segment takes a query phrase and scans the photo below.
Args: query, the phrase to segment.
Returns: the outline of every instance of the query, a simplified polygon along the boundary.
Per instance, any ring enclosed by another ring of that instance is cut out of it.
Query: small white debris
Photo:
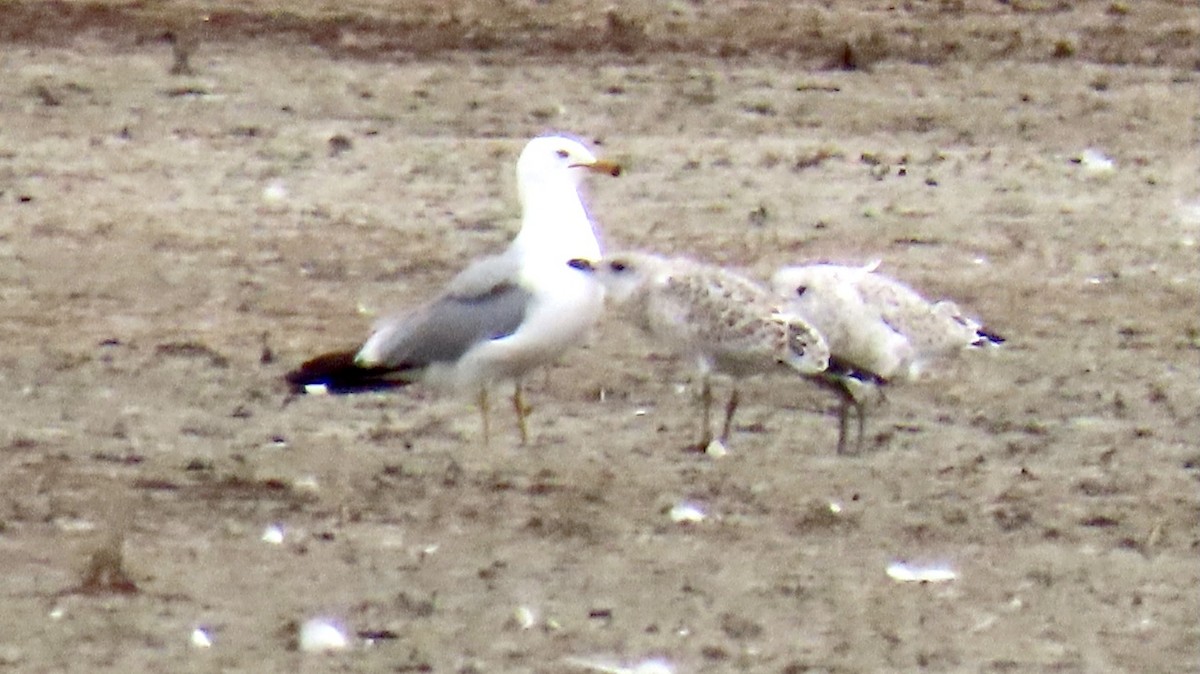
[[[419,557],[424,558],[432,555],[437,552],[440,546],[439,544],[430,544],[421,548],[419,552]]]
[[[1090,174],[1096,176],[1107,175],[1115,172],[1115,164],[1114,160],[1095,148],[1088,148],[1079,155],[1078,162],[1082,168]]]
[[[283,203],[288,197],[288,191],[282,180],[272,180],[262,191],[262,198],[264,202],[270,205],[277,205]]]
[[[306,384],[304,387],[305,394],[310,395],[325,395],[329,393],[327,385],[323,384]]]
[[[319,484],[317,478],[313,475],[305,475],[295,479],[292,484],[293,488],[299,491],[315,492],[319,491]]]
[[[898,582],[934,583],[951,581],[957,579],[957,574],[952,570],[943,566],[935,566],[921,567],[910,565],[905,562],[896,561],[890,564],[886,570],[887,575]]]
[[[834,501],[830,501],[828,505],[830,513],[836,514],[842,514],[843,508],[840,503]]]
[[[95,530],[97,527],[96,523],[86,519],[64,517],[53,520],[60,530],[67,533],[89,532]]]
[[[564,660],[569,665],[607,674],[673,674],[674,669],[669,661],[659,658],[653,658],[629,665],[624,665],[605,658],[591,658],[569,657]]]
[[[194,648],[203,649],[212,648],[212,642],[211,637],[205,629],[201,627],[195,627],[191,633],[190,638],[190,645]]]
[[[300,627],[298,640],[301,651],[313,653],[320,652],[329,652],[346,649],[349,645],[346,637],[340,629],[329,621],[321,618],[314,618],[307,621]]]
[[[519,629],[526,630],[530,629],[536,625],[537,621],[537,616],[533,609],[527,606],[517,606],[514,612],[513,618],[516,625]]]
[[[668,661],[661,659],[650,659],[637,664],[629,670],[631,674],[673,674],[673,667]]]
[[[1200,225],[1200,199],[1193,199],[1189,201],[1181,200],[1177,201],[1177,218],[1180,223],[1193,226]]]
[[[974,633],[981,632],[988,630],[997,623],[997,616],[993,615],[987,615],[980,620],[969,630]]]
[[[634,416],[639,417],[646,416],[649,412],[643,408],[639,408],[634,411]]]
[[[62,619],[65,615],[65,609],[60,606],[56,606],[50,611],[48,615],[51,620],[57,621]]]
[[[708,517],[699,506],[686,502],[681,502],[672,507],[669,512],[669,516],[672,521],[676,523],[686,524],[702,522]]]
[[[0,666],[7,668],[20,664],[25,658],[25,653],[18,647],[14,645],[6,645],[0,645]]]
[[[725,456],[729,453],[727,447],[722,443],[720,439],[714,438],[705,449],[705,454],[713,458],[721,458]]]
[[[262,535],[261,540],[266,543],[274,545],[278,545],[284,543],[284,532],[281,526],[276,524],[272,524],[265,529]]]

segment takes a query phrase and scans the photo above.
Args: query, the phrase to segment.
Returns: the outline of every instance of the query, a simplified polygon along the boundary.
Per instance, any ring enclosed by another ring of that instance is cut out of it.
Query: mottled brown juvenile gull
[[[930,301],[902,282],[876,272],[878,262],[860,267],[825,264],[814,264],[781,268],[772,278],[772,288],[787,310],[809,321],[826,338],[833,358],[851,368],[875,375],[880,382],[915,379],[931,364],[968,348],[1000,344],[1004,339],[984,329],[979,322],[964,315],[955,303],[948,301]],[[839,452],[844,450],[850,408],[858,415],[858,448],[863,444],[865,400],[877,391],[859,378],[848,380],[832,377],[841,395]]]
[[[475,261],[451,281],[439,297],[416,309],[379,320],[367,341],[357,350],[336,352],[315,357],[285,377],[295,392],[345,393],[386,389],[420,381],[445,390],[476,394],[482,417],[484,442],[488,443],[488,390],[495,383],[510,380],[515,384],[513,401],[522,443],[527,441],[526,407],[521,392],[521,377],[531,370],[551,363],[580,340],[602,311],[603,289],[566,263],[573,258],[599,256],[600,246],[577,189],[585,172],[619,175],[618,165],[600,160],[579,141],[559,136],[545,136],[529,141],[516,164],[522,215],[522,229],[504,253]]]
[[[729,270],[684,258],[667,258],[647,253],[630,252],[612,255],[597,261],[582,259],[570,262],[572,267],[591,273],[606,290],[610,300],[624,309],[628,318],[645,331],[680,354],[694,358],[702,379],[700,400],[703,418],[699,447],[704,450],[712,440],[710,420],[712,396],[710,377],[715,372],[735,378],[719,439],[724,444],[729,438],[733,417],[739,402],[737,378],[783,370],[811,376],[827,370],[829,350],[820,334],[804,320],[781,312],[782,303],[762,286]]]

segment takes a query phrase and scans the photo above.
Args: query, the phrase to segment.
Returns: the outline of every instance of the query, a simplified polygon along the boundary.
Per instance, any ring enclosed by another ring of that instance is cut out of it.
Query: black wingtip
[[[830,357],[826,372],[834,376],[852,379],[865,383],[880,386],[887,384],[887,380],[883,377],[877,374],[856,366],[854,364],[836,357]]]
[[[390,368],[363,368],[355,363],[356,351],[339,351],[320,355],[305,362],[299,367],[283,376],[293,394],[307,394],[312,387],[321,387],[325,393],[337,395],[387,390],[407,385],[411,381],[402,377],[402,370],[398,371]]]
[[[336,377],[338,373],[346,371],[354,367],[354,359],[355,353],[350,351],[342,351],[323,354],[306,361],[297,368],[287,373],[284,378],[294,392],[303,393],[308,386],[319,385],[327,385],[329,379]]]
[[[989,343],[995,345],[999,345],[1004,343],[1008,340],[1002,336],[981,328],[977,329],[976,333],[980,340],[980,343]]]

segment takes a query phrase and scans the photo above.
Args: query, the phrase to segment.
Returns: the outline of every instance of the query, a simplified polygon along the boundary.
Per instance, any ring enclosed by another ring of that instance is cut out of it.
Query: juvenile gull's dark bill
[[[417,309],[378,320],[371,335],[359,349],[318,355],[285,376],[296,393],[326,392],[340,394],[383,390],[420,381],[442,389],[476,395],[481,412],[485,445],[489,441],[488,390],[495,383],[510,380],[515,384],[513,402],[522,443],[528,442],[527,409],[522,397],[521,377],[534,368],[550,364],[581,339],[602,311],[603,289],[566,264],[569,259],[600,256],[600,249],[594,229],[578,193],[585,172],[619,175],[618,165],[597,158],[580,141],[560,136],[545,136],[528,142],[517,163],[518,188],[522,210],[522,228],[504,253],[477,260],[455,277],[440,296]]]
[[[624,309],[625,315],[646,332],[680,354],[694,358],[703,381],[700,398],[703,418],[699,449],[707,448],[712,440],[710,417],[712,395],[710,378],[713,373],[727,374],[735,379],[719,438],[723,444],[728,441],[739,400],[736,378],[785,370],[811,377],[827,370],[830,352],[822,336],[805,321],[782,311],[782,303],[765,288],[729,270],[685,258],[669,258],[637,252],[615,254],[598,261],[583,259],[570,261],[570,266],[593,275],[605,288],[610,300]]]
[[[969,348],[1001,344],[1004,339],[982,327],[979,322],[966,316],[953,301],[929,301],[909,286],[876,271],[877,263],[860,267],[825,264],[814,264],[782,268],[773,275],[772,288],[787,310],[807,320],[818,329],[827,341],[834,361],[875,378],[880,382],[916,379],[933,363]],[[855,380],[832,377],[830,381],[841,398],[839,452],[844,451],[850,408],[854,409],[858,419],[858,449],[863,443],[865,402],[879,391],[861,378]]]

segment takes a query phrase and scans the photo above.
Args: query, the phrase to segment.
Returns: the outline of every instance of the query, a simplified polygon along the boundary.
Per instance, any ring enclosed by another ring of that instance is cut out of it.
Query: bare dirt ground
[[[11,3],[0,11],[0,500],[0,664],[11,671],[579,671],[572,656],[627,663],[662,657],[680,672],[1035,671],[1200,671],[1200,444],[1198,79],[1200,16],[1192,2],[704,3],[481,3],[285,7],[241,1],[204,14],[192,4]],[[497,405],[493,447],[483,449],[473,407],[417,389],[382,397],[285,399],[280,375],[308,355],[362,340],[375,312],[423,301],[471,257],[503,248],[518,219],[512,166],[525,139],[551,129],[578,133],[629,168],[619,180],[592,179],[589,200],[608,247],[686,253],[761,275],[802,260],[871,261],[934,295],[954,298],[1011,340],[1004,349],[963,359],[931,382],[895,388],[873,418],[868,452],[835,457],[831,399],[787,377],[749,383],[730,455],[717,459],[682,451],[695,434],[687,368],[614,320],[530,388],[534,442],[520,448],[507,408]],[[317,615],[332,618],[353,636],[350,650],[318,656],[294,648],[295,624]],[[949,564],[960,576],[947,584],[897,584],[884,573],[893,560]],[[171,75],[167,30],[188,46],[193,74]],[[674,525],[666,511],[685,500],[705,510],[706,522]],[[1112,169],[1077,161],[1088,148],[1113,158]],[[188,645],[194,627],[212,634],[211,649]],[[259,540],[271,523],[285,532],[281,546]]]

